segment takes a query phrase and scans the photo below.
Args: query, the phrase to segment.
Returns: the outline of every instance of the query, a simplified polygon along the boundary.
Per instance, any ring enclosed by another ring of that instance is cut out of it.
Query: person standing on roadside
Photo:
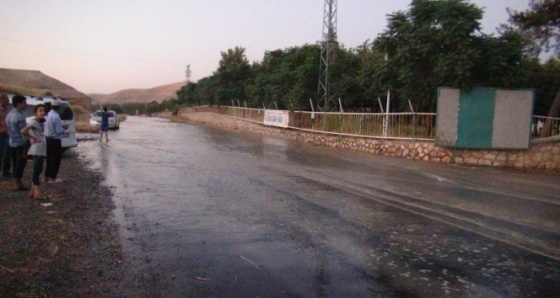
[[[20,132],[29,138],[31,145],[26,155],[33,157],[33,165],[32,185],[30,193],[30,197],[39,200],[43,198],[40,187],[40,175],[43,169],[44,160],[47,153],[46,140],[44,136],[44,124],[45,106],[41,104],[34,106],[33,112],[35,116],[25,128]]]
[[[68,124],[63,124],[58,112],[60,105],[60,100],[53,100],[51,103],[51,109],[48,114],[46,120],[44,134],[46,138],[47,152],[46,172],[45,177],[49,183],[55,183],[62,182],[62,179],[58,179],[57,176],[59,170],[63,152],[61,140],[65,130],[68,128]]]
[[[46,121],[46,118],[51,109],[52,109],[51,102],[44,102],[45,108],[45,114],[44,118]],[[47,175],[46,166],[45,169],[45,175],[44,173],[45,181],[48,179],[46,179]]]
[[[103,111],[101,114],[100,136],[100,142],[102,142],[103,136],[103,134],[105,134],[106,140],[106,142],[109,142],[108,136],[109,124],[109,112],[107,111],[107,107],[105,107],[104,106]]]
[[[45,115],[49,115],[47,114],[50,112],[51,108],[51,102],[46,102],[44,103],[45,109]]]
[[[5,120],[9,135],[9,143],[11,156],[14,166],[13,172],[14,182],[14,190],[28,190],[28,188],[23,185],[21,180],[24,172],[27,161],[26,154],[26,144],[28,141],[26,137],[22,135],[21,130],[26,127],[26,119],[22,112],[27,108],[26,97],[19,95],[15,95],[12,99],[13,108],[7,116]]]
[[[2,173],[3,177],[11,177],[9,172],[11,159],[9,153],[9,138],[8,129],[6,123],[6,118],[8,114],[8,109],[9,99],[6,94],[1,94],[0,97],[0,169],[2,169]]]

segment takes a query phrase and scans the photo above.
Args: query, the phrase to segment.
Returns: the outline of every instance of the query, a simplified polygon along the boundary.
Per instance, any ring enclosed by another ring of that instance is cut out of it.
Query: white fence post
[[[389,120],[390,104],[390,90],[388,90],[387,95],[386,111],[386,115],[384,120],[383,129],[383,137],[386,138],[388,137]]]

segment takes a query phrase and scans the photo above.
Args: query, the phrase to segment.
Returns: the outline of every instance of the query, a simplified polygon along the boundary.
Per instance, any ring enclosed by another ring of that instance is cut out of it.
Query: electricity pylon
[[[320,98],[317,104],[317,110],[326,110],[335,103],[332,93],[332,85],[329,84],[329,66],[335,57],[335,49],[337,46],[337,35],[336,31],[337,25],[337,0],[324,0],[324,7],[323,30],[322,36],[320,66],[319,72],[320,72],[318,93],[319,93]]]
[[[190,64],[188,65],[187,65],[185,73],[186,75],[186,84],[188,84],[190,82],[191,74]]]

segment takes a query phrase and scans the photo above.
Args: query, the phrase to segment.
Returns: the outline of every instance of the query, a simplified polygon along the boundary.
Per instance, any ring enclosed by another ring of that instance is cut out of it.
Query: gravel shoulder
[[[27,191],[11,191],[12,179],[0,178],[0,297],[84,296],[82,295],[105,296],[123,291],[122,280],[124,268],[122,264],[122,249],[117,226],[113,219],[112,211],[115,207],[108,187],[102,185],[103,176],[89,169],[85,161],[79,159],[76,152],[69,150],[63,157],[59,176],[65,182],[56,184],[43,184],[44,193],[48,196],[46,200],[39,201],[29,198]],[[32,163],[26,165],[24,180],[25,185],[31,185]]]

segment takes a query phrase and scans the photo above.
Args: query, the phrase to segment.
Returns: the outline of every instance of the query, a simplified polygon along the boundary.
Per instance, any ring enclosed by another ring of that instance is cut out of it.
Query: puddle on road
[[[402,178],[402,171],[416,171],[419,164],[344,152],[337,155],[330,149],[300,146],[290,141],[260,136],[243,136],[217,130],[167,122],[166,120],[129,117],[118,132],[109,131],[110,142],[101,144],[94,139],[81,142],[78,148],[79,156],[88,161],[91,168],[101,172],[114,192],[117,209],[114,214],[121,226],[121,235],[130,261],[131,275],[163,293],[227,295],[234,293],[239,296],[318,296],[420,295],[433,296],[544,296],[559,290],[559,263],[526,252],[356,195],[321,181],[336,179],[347,184],[383,185],[385,178]]]

